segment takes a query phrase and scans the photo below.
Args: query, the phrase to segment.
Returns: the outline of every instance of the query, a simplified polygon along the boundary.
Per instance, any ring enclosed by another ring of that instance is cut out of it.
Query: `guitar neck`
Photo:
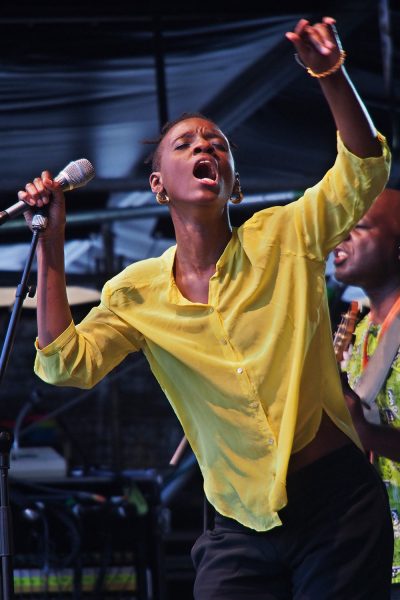
[[[343,313],[341,317],[341,321],[335,333],[333,340],[334,351],[337,362],[340,363],[343,359],[344,352],[349,348],[357,321],[359,310],[359,306],[357,301],[352,301],[346,313]]]

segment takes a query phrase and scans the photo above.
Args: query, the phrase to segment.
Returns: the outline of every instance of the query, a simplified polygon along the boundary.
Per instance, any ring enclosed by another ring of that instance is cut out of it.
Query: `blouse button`
[[[237,369],[237,373],[240,374],[244,373],[243,372],[243,368],[242,367],[238,367]]]

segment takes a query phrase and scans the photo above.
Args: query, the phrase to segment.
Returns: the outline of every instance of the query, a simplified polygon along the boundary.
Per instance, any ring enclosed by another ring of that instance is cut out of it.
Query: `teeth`
[[[341,249],[335,249],[334,254],[335,260],[337,265],[338,264],[344,262],[348,257],[348,253],[344,251]]]

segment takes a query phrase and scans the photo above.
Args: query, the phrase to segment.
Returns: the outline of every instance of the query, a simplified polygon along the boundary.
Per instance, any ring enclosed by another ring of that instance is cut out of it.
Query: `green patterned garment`
[[[395,541],[392,574],[392,583],[400,583],[400,464],[387,458],[378,456],[374,463],[387,488],[391,510]],[[388,375],[385,385],[381,390],[377,398],[382,423],[393,427],[400,428],[400,351],[399,349]],[[362,358],[365,339],[368,333],[367,355],[371,357],[377,346],[380,326],[370,324],[367,316],[360,321],[356,328],[354,346],[347,364],[345,368],[351,388],[355,385],[362,371]]]

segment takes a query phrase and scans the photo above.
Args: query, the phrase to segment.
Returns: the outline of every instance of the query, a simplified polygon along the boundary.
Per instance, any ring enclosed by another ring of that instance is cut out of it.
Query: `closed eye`
[[[221,143],[213,142],[213,144],[212,144],[216,149],[221,150],[226,152],[228,151],[227,147],[223,144]]]
[[[366,224],[357,224],[355,227],[355,229],[363,229],[367,230],[370,229],[370,226]]]

